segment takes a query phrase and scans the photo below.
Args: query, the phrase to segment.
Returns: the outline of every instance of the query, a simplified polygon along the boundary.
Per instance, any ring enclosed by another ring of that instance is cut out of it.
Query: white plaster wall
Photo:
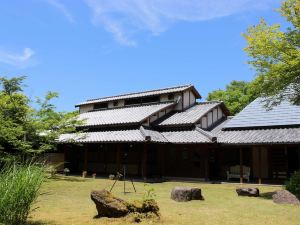
[[[80,114],[83,113],[85,113],[89,111],[93,110],[93,104],[88,104],[90,105],[83,105],[79,107],[79,110]]]
[[[190,103],[190,91],[185,91],[183,94],[183,107],[185,108],[189,107]]]
[[[206,127],[207,129],[207,118],[205,115],[203,118],[202,116],[201,122],[202,126],[201,127],[205,129]]]
[[[182,100],[182,94],[180,93],[178,93],[174,95],[174,99],[176,102],[179,97],[180,99],[178,103],[175,107],[174,109],[177,110],[182,110],[182,102],[183,98]]]
[[[169,101],[168,99],[168,95],[161,95],[160,98],[160,102],[164,102]]]
[[[221,119],[223,115],[223,113],[221,107],[218,107],[218,119]]]
[[[212,125],[213,121],[213,117],[212,112],[210,112],[207,114],[208,122],[208,127]]]
[[[213,123],[215,123],[218,119],[218,108],[214,108],[213,111]]]

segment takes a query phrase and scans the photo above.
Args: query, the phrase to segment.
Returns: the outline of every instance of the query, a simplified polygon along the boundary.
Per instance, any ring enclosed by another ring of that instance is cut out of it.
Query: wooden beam
[[[165,148],[164,148],[160,145],[158,145],[158,149],[160,157],[161,174],[162,178],[165,174]]]
[[[240,163],[240,182],[242,185],[243,181],[243,171],[244,173],[243,168],[243,150],[241,147],[239,150],[239,155],[240,161],[239,159]]]

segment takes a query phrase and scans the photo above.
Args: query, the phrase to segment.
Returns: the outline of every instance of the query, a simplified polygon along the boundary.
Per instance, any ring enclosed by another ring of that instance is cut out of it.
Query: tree
[[[57,144],[56,140],[60,134],[75,131],[78,122],[76,119],[76,112],[67,113],[63,112],[57,112],[55,107],[51,102],[52,99],[58,97],[58,93],[52,92],[48,92],[44,99],[37,98],[36,102],[38,106],[36,109],[30,106],[31,101],[23,92],[23,83],[26,77],[15,77],[11,79],[4,77],[0,77],[0,84],[2,88],[0,91],[0,149],[6,153],[29,154],[36,154],[51,150],[55,150]]]
[[[258,25],[250,27],[248,29],[244,36],[247,42],[247,46],[245,50],[251,58],[249,62],[256,70],[257,76],[254,81],[256,90],[262,97],[266,97],[268,106],[271,106],[279,104],[284,100],[288,100],[295,104],[300,104],[300,23],[300,0],[286,0],[282,2],[281,7],[278,11],[289,23],[291,26],[284,31],[281,30],[280,24],[268,25],[263,18]]]
[[[228,85],[227,85],[225,90],[217,90],[213,91],[208,94],[207,100],[211,101],[214,100],[222,101],[225,103],[232,115],[234,115],[239,112],[247,105],[257,97],[257,95],[253,88],[253,87],[250,82],[240,81],[233,81]]]

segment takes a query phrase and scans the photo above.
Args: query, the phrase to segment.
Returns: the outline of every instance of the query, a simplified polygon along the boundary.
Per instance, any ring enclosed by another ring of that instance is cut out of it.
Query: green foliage
[[[286,184],[286,189],[292,193],[300,200],[300,171],[296,171],[291,177],[289,181]]]
[[[156,196],[155,190],[154,188],[149,186],[148,184],[144,184],[145,192],[143,196],[143,200],[145,201],[147,200],[151,200],[155,198]]]
[[[30,211],[32,205],[38,196],[41,185],[44,179],[44,171],[43,167],[31,163],[19,164],[14,162],[5,164],[0,174],[0,224],[2,223],[6,225],[20,225],[25,224]]]
[[[215,100],[219,101],[223,101],[228,108],[231,114],[234,115],[241,111],[242,109],[257,97],[257,93],[253,86],[250,82],[240,81],[233,81],[228,85],[227,85],[225,90],[217,90],[213,91],[208,94],[207,100],[211,101]]]
[[[278,10],[285,19],[292,25],[284,31],[281,30],[280,24],[268,25],[263,18],[258,25],[249,27],[244,36],[247,42],[247,46],[245,50],[252,59],[248,62],[256,69],[258,75],[254,82],[256,83],[256,88],[263,97],[268,97],[267,105],[271,106],[279,104],[282,100],[288,100],[296,104],[300,104],[300,24],[300,0],[287,0],[283,1],[280,9]]]
[[[55,150],[57,144],[55,141],[59,135],[63,133],[75,131],[76,124],[79,124],[75,118],[77,112],[66,113],[64,112],[57,112],[55,107],[51,102],[54,98],[58,98],[58,93],[54,92],[48,92],[44,98],[37,98],[35,102],[29,99],[23,92],[23,83],[26,77],[16,77],[9,79],[4,77],[0,77],[0,99],[0,151],[18,153],[17,155],[32,154],[36,154],[51,150]],[[37,107],[33,108],[31,103],[35,103]]]

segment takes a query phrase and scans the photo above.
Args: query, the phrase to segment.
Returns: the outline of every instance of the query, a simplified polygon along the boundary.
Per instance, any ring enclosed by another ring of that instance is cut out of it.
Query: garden
[[[234,189],[241,185],[233,184],[212,184],[196,182],[167,182],[151,184],[146,184],[143,182],[135,182],[136,194],[133,188],[128,181],[125,187],[128,193],[123,194],[123,182],[117,182],[112,192],[115,196],[129,201],[140,200],[150,195],[157,201],[160,211],[160,218],[147,218],[140,221],[140,224],[187,224],[196,225],[203,224],[207,225],[226,224],[230,225],[241,224],[245,225],[262,224],[286,224],[288,225],[299,224],[300,218],[300,205],[275,204],[272,200],[270,193],[283,188],[282,186],[259,186],[260,192],[260,197],[255,198],[249,197],[239,197]],[[95,205],[90,198],[91,191],[104,189],[109,190],[114,180],[99,178],[86,178],[58,175],[53,178],[46,180],[42,186],[41,193],[33,207],[29,218],[30,224],[129,224],[133,224],[135,220],[134,215],[129,215],[122,218],[96,218],[97,212]],[[170,198],[171,190],[176,186],[188,186],[201,188],[204,199],[203,201],[175,202]]]

